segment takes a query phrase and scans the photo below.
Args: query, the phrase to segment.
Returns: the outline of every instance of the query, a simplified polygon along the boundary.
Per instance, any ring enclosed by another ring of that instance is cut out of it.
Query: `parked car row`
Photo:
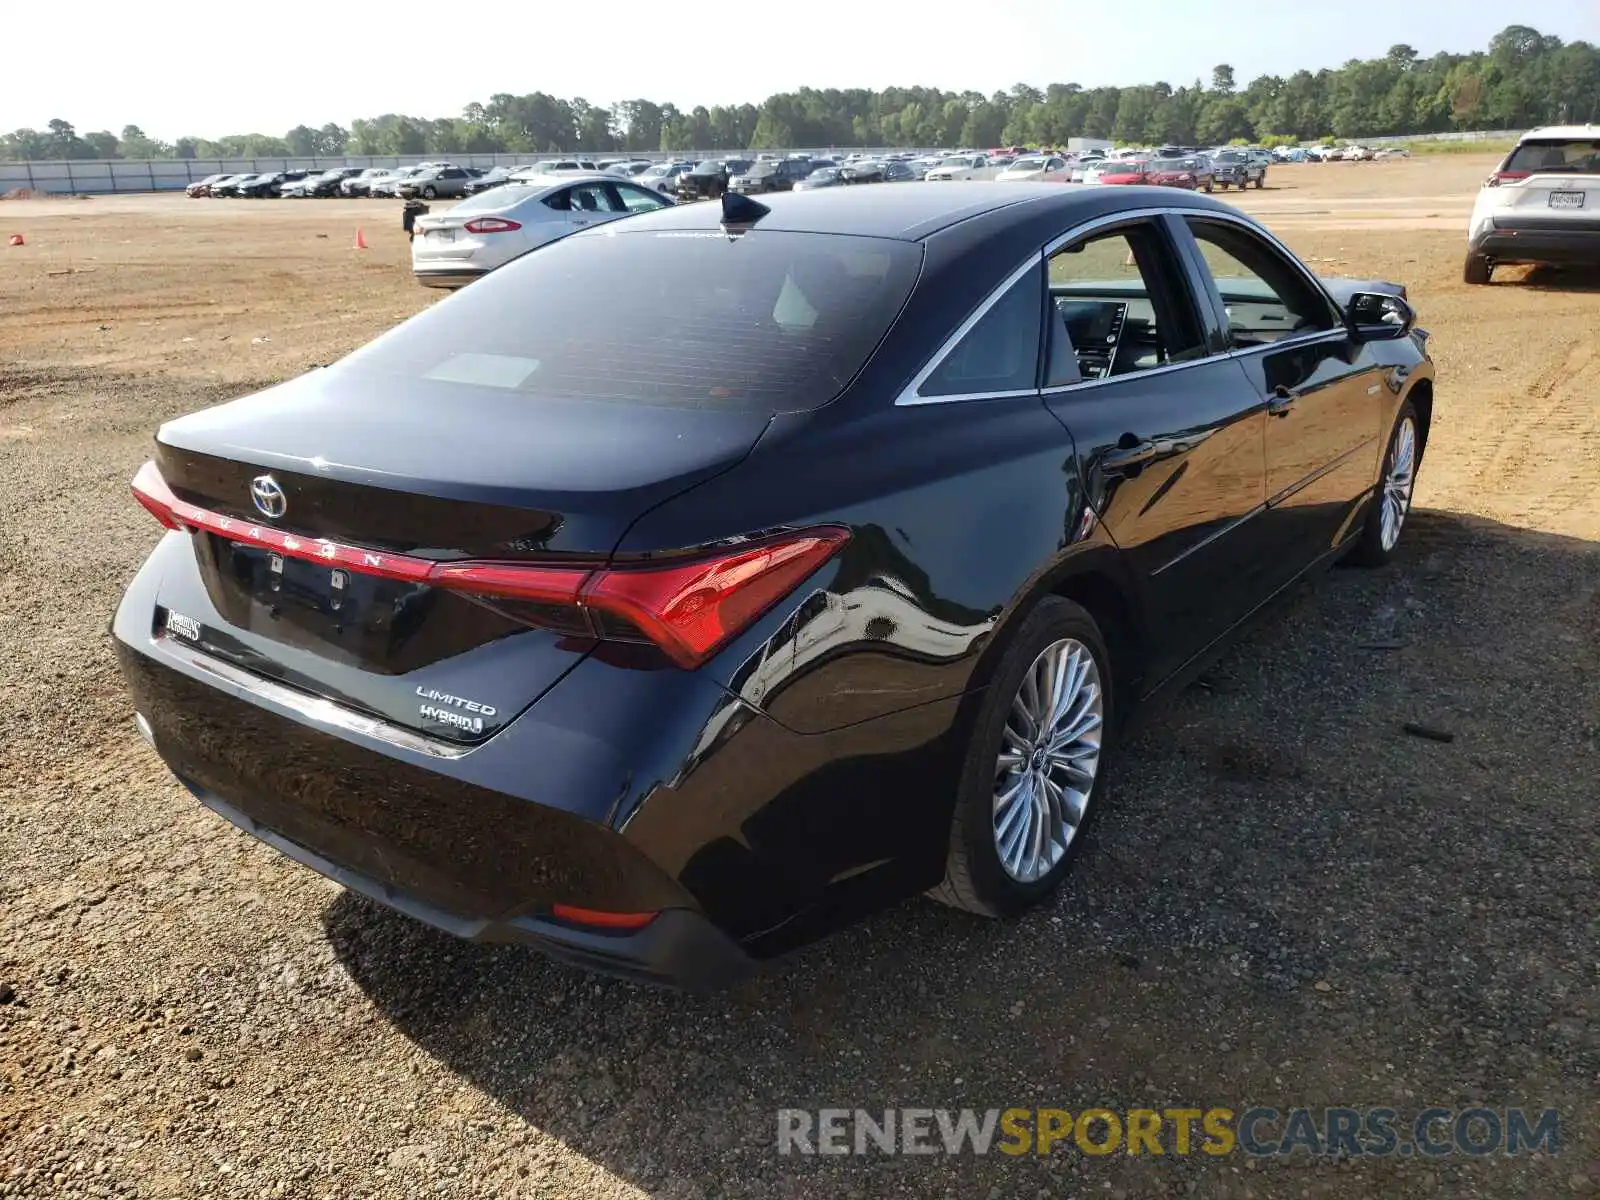
[[[185,190],[190,198],[304,198],[317,197],[418,196],[429,199],[466,196],[468,185],[485,174],[480,168],[460,167],[448,162],[432,162],[403,167],[385,168],[336,167],[322,171],[299,170],[233,174],[215,174],[189,184]]]
[[[747,194],[789,190],[805,182],[807,189],[855,183],[939,181],[993,177],[1000,181],[1093,182],[1085,178],[1098,164],[1207,158],[1190,169],[1200,189],[1263,187],[1266,167],[1273,162],[1365,161],[1410,156],[1406,148],[1319,144],[1307,147],[1222,147],[1172,146],[1085,151],[1075,154],[1052,148],[1006,147],[983,151],[969,149],[932,153],[897,151],[878,156],[856,151],[844,156],[764,153],[700,160],[554,158],[489,170],[439,161],[407,166],[211,175],[186,187],[190,197],[386,197],[457,198],[475,194],[527,174],[602,173],[632,180],[661,194],[682,199],[712,199],[731,189]]]

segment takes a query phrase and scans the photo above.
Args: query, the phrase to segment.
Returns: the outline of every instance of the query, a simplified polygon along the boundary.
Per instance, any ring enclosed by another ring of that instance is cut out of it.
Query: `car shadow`
[[[324,910],[326,937],[383,1018],[503,1111],[656,1196],[879,1194],[1086,1194],[1089,1188],[1182,1190],[1238,1183],[1223,1159],[1113,1156],[795,1157],[776,1153],[776,1110],[905,1106],[1179,1107],[1363,1103],[1582,1106],[1600,1051],[1564,1042],[1547,997],[1566,988],[1573,1006],[1597,1001],[1595,978],[1570,965],[1592,961],[1581,911],[1593,909],[1591,780],[1600,775],[1593,679],[1600,665],[1600,545],[1445,512],[1417,510],[1389,567],[1332,572],[1285,599],[1122,749],[1103,811],[1057,899],[1013,924],[990,923],[916,899],[781,961],[730,992],[700,997],[587,975],[520,948],[466,945],[347,893]],[[1326,1164],[1327,1195],[1369,1195],[1391,1164],[1366,1162],[1342,1177]],[[1456,1195],[1460,1160],[1429,1163]],[[1292,1192],[1320,1165],[1296,1163]]]
[[[1600,292],[1600,266],[1555,267],[1540,265],[1530,268],[1519,282],[1521,286],[1543,291],[1572,292]]]

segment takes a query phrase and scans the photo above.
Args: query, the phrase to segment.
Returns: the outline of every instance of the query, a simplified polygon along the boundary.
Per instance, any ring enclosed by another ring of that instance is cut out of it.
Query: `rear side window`
[[[877,238],[756,230],[736,238],[705,230],[654,230],[634,232],[613,225],[600,233],[568,237],[523,256],[393,330],[345,360],[348,369],[371,375],[466,383],[513,390],[531,397],[774,413],[815,409],[834,399],[862,367],[904,305],[920,270],[922,251],[918,244]]]
[[[1503,170],[1510,172],[1555,172],[1571,174],[1600,174],[1600,140],[1551,139],[1522,142],[1513,152]]]
[[[924,398],[977,395],[1034,390],[1039,360],[1043,286],[1042,267],[1036,264],[1014,283],[975,323],[916,390]]]

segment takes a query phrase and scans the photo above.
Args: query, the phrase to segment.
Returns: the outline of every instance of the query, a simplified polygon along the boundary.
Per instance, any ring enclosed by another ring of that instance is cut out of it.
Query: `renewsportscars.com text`
[[[1075,1112],[1057,1108],[959,1109],[909,1108],[877,1110],[826,1108],[817,1110],[781,1109],[777,1111],[777,1150],[780,1155],[975,1154],[1039,1155],[1074,1151],[1087,1155],[1280,1155],[1400,1157],[1515,1155],[1536,1151],[1560,1153],[1560,1118],[1556,1110],[1429,1107],[1406,1118],[1393,1108],[1246,1109],[1212,1108],[1121,1109],[1091,1108]]]

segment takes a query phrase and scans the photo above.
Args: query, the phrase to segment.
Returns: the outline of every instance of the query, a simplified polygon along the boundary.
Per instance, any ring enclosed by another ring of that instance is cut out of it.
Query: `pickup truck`
[[[1212,157],[1213,179],[1216,186],[1223,189],[1236,187],[1242,190],[1251,185],[1258,189],[1263,188],[1267,169],[1265,163],[1241,151],[1224,150]]]

